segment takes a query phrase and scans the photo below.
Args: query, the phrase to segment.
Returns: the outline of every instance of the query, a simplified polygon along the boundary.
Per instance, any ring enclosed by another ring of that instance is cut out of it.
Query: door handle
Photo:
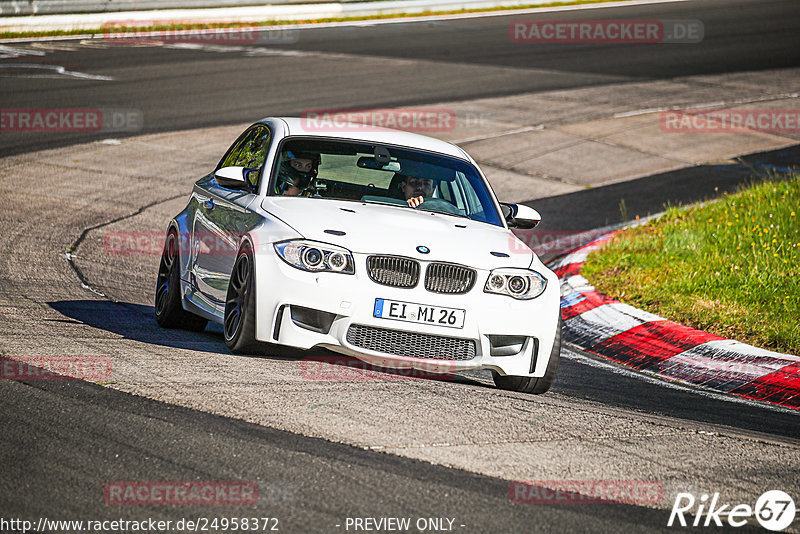
[[[215,205],[213,199],[209,198],[203,202],[203,206],[206,210],[210,211],[214,209]]]

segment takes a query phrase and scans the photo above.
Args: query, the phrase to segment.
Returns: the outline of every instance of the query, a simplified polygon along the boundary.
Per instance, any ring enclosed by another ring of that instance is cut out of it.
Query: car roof
[[[430,137],[414,133],[386,128],[355,123],[339,123],[335,125],[320,127],[316,127],[312,120],[294,117],[274,117],[273,120],[282,120],[287,126],[287,135],[295,136],[299,135],[316,137],[337,138],[368,142],[374,142],[421,149],[451,156],[470,161],[471,159],[461,148],[451,143]]]

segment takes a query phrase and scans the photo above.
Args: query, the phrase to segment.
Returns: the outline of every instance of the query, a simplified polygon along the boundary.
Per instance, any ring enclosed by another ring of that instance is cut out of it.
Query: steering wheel
[[[438,198],[428,198],[418,205],[416,209],[432,211],[438,211],[458,215],[463,215],[462,211],[448,201]]]

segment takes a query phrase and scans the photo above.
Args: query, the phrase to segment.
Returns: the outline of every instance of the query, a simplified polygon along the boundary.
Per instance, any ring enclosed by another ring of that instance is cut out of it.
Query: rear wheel
[[[241,353],[255,350],[258,346],[255,337],[255,284],[253,251],[249,243],[245,243],[240,250],[232,271],[227,292],[224,319],[224,335],[226,344],[233,353]]]
[[[556,373],[560,356],[561,346],[561,338],[562,322],[559,318],[555,339],[546,370],[545,375],[541,377],[527,377],[506,375],[506,376],[501,375],[495,371],[492,371],[494,381],[496,386],[501,389],[532,394],[543,394],[549,390],[554,380]]]
[[[159,267],[155,298],[155,313],[158,324],[165,328],[177,328],[195,331],[202,331],[207,324],[207,320],[184,310],[181,303],[180,286],[179,248],[178,234],[175,230],[169,230]]]

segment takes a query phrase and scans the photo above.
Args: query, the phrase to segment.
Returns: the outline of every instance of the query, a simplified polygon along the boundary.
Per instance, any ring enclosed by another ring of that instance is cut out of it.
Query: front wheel
[[[551,352],[545,374],[541,377],[528,377],[505,375],[501,375],[495,371],[492,371],[494,381],[496,386],[501,389],[532,394],[543,394],[549,390],[554,380],[559,362],[561,349],[561,339],[562,321],[559,319],[554,343]]]
[[[238,254],[230,278],[226,299],[224,318],[224,335],[226,344],[233,353],[242,353],[254,350],[257,345],[255,338],[255,283],[254,258],[252,249],[249,243],[244,243]]]
[[[159,267],[155,298],[155,313],[158,324],[165,328],[178,328],[193,331],[202,331],[206,326],[207,320],[184,310],[182,306],[180,292],[179,243],[177,232],[173,229],[168,232]]]

